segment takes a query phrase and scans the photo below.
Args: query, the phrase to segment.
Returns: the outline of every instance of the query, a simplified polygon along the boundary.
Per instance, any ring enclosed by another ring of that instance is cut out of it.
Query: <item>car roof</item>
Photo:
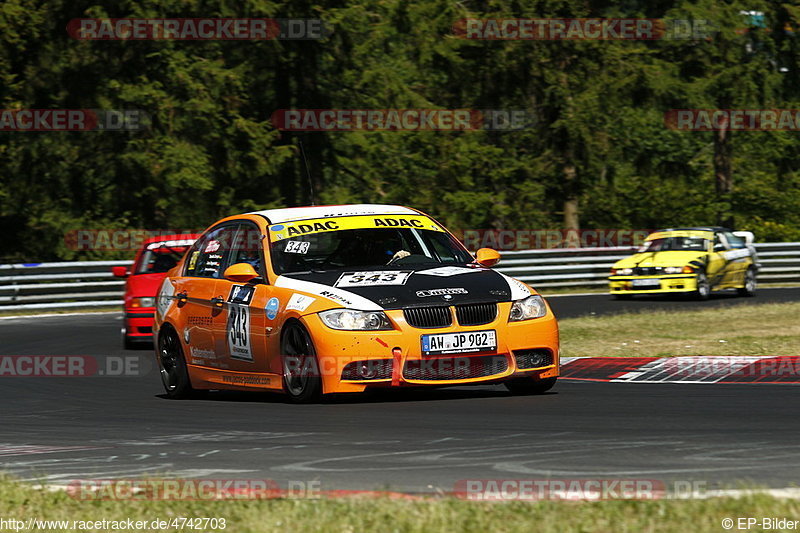
[[[659,232],[682,231],[699,231],[716,232],[731,231],[728,229],[723,227],[713,226],[709,226],[705,227],[686,227],[668,228],[656,231]]]
[[[313,206],[273,209],[247,213],[253,215],[260,215],[267,219],[270,224],[283,223],[293,221],[317,218],[335,217],[361,215],[387,215],[392,214],[419,215],[418,211],[406,207],[395,205],[371,204],[350,204],[348,205],[335,205]]]
[[[196,233],[175,233],[171,235],[160,235],[146,239],[141,244],[146,248],[148,244],[152,244],[155,242],[184,241],[195,241],[201,235]]]

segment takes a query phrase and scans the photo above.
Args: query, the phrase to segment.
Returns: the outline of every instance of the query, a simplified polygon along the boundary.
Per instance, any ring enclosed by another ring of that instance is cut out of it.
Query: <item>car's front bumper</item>
[[[316,314],[303,317],[307,327],[312,334],[325,393],[360,392],[368,387],[437,386],[501,382],[512,377],[528,376],[541,379],[558,376],[559,358],[559,343],[557,322],[551,311],[542,318],[510,323],[506,320],[512,303],[498,303],[498,314],[493,322],[477,326],[454,325],[442,328],[414,328],[405,321],[402,310],[391,310],[386,312],[396,329],[383,331],[341,331],[327,328]],[[423,355],[420,337],[425,334],[474,332],[494,329],[496,333],[496,351],[463,354]]]
[[[648,294],[692,292],[697,290],[697,278],[695,274],[684,274],[666,275],[655,276],[613,276],[609,277],[609,288],[611,294]]]

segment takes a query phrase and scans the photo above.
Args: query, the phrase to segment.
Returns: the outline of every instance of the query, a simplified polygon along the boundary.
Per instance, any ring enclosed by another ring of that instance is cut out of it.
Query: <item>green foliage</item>
[[[299,147],[304,146],[318,203],[372,202],[399,203],[422,208],[453,229],[486,228],[531,229],[561,227],[565,199],[576,197],[582,228],[636,228],[715,223],[720,212],[733,214],[738,228],[752,229],[759,240],[800,239],[800,143],[795,132],[735,132],[731,137],[733,194],[721,199],[715,193],[713,133],[672,131],[664,126],[664,111],[675,108],[800,108],[800,9],[772,0],[631,0],[622,4],[595,0],[464,1],[430,0],[341,1],[102,0],[5,0],[0,6],[0,108],[139,109],[150,115],[149,128],[140,132],[0,133],[0,261],[93,258],[99,255],[69,250],[63,234],[72,229],[109,228],[180,229],[204,227],[223,216],[256,209],[309,204],[312,199]],[[77,41],[66,35],[65,22],[78,17],[236,17],[321,18],[333,31],[327,38],[308,41]],[[272,111],[291,108],[347,108],[523,109],[531,121],[525,129],[513,131],[285,133],[270,124]],[[709,39],[645,41],[481,41],[456,38],[453,24],[466,17],[634,17],[709,20],[717,31]],[[763,10],[768,28],[750,28],[740,10]],[[574,181],[565,183],[565,170],[574,169]]]

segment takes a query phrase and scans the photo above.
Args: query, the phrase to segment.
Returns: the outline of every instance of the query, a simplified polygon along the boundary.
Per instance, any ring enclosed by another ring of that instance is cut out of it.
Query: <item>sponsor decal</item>
[[[416,297],[423,297],[440,296],[458,294],[468,294],[467,290],[463,288],[444,288],[440,289],[422,290],[416,292]]]
[[[415,215],[371,216],[361,215],[359,216],[343,217],[332,219],[328,217],[294,222],[288,222],[284,224],[270,226],[270,241],[275,242],[289,238],[306,235],[334,231],[354,229],[397,228],[421,229],[442,232],[445,230],[424,215]]]
[[[286,276],[279,276],[275,283],[276,287],[284,288],[325,297],[335,302],[348,306],[353,306],[358,309],[366,311],[381,310],[383,308],[371,300],[354,293],[341,289],[318,283],[296,279]]]
[[[310,296],[294,293],[291,297],[286,307],[286,311],[292,310],[296,310],[302,312],[306,310],[316,299]]]
[[[404,285],[413,271],[359,271],[355,272],[346,272],[341,275],[335,284],[336,287],[357,287],[370,286],[393,285]]]
[[[280,304],[278,298],[272,297],[267,303],[265,308],[267,319],[274,320],[277,316]]]
[[[221,246],[219,241],[215,240],[210,240],[212,241],[209,241],[205,248],[204,253],[208,253],[207,254],[215,252],[219,250],[220,246]]]
[[[228,299],[228,303],[233,303],[246,305],[250,304],[255,291],[255,287],[243,285],[233,285],[231,288]]]
[[[196,347],[190,347],[190,353],[191,357],[202,359],[216,359],[216,353],[212,350],[201,349]]]
[[[291,241],[287,241],[284,251],[286,253],[290,253],[301,254],[305,255],[308,251],[311,243],[306,241]]]
[[[189,260],[188,269],[189,271],[193,271],[195,269],[198,257],[199,257],[200,252],[198,251],[194,251],[191,255]]]
[[[416,274],[429,275],[445,277],[468,273],[471,273],[480,271],[479,269],[450,266],[445,266],[416,272]]]
[[[341,303],[345,305],[352,305],[352,302],[338,293],[331,292],[331,291],[324,290],[320,292],[320,295],[333,300]]]

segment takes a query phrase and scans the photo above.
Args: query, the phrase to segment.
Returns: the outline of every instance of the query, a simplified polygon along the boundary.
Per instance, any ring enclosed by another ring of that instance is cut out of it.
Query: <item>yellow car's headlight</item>
[[[632,275],[633,273],[633,269],[631,268],[612,268],[611,273],[611,275]]]

